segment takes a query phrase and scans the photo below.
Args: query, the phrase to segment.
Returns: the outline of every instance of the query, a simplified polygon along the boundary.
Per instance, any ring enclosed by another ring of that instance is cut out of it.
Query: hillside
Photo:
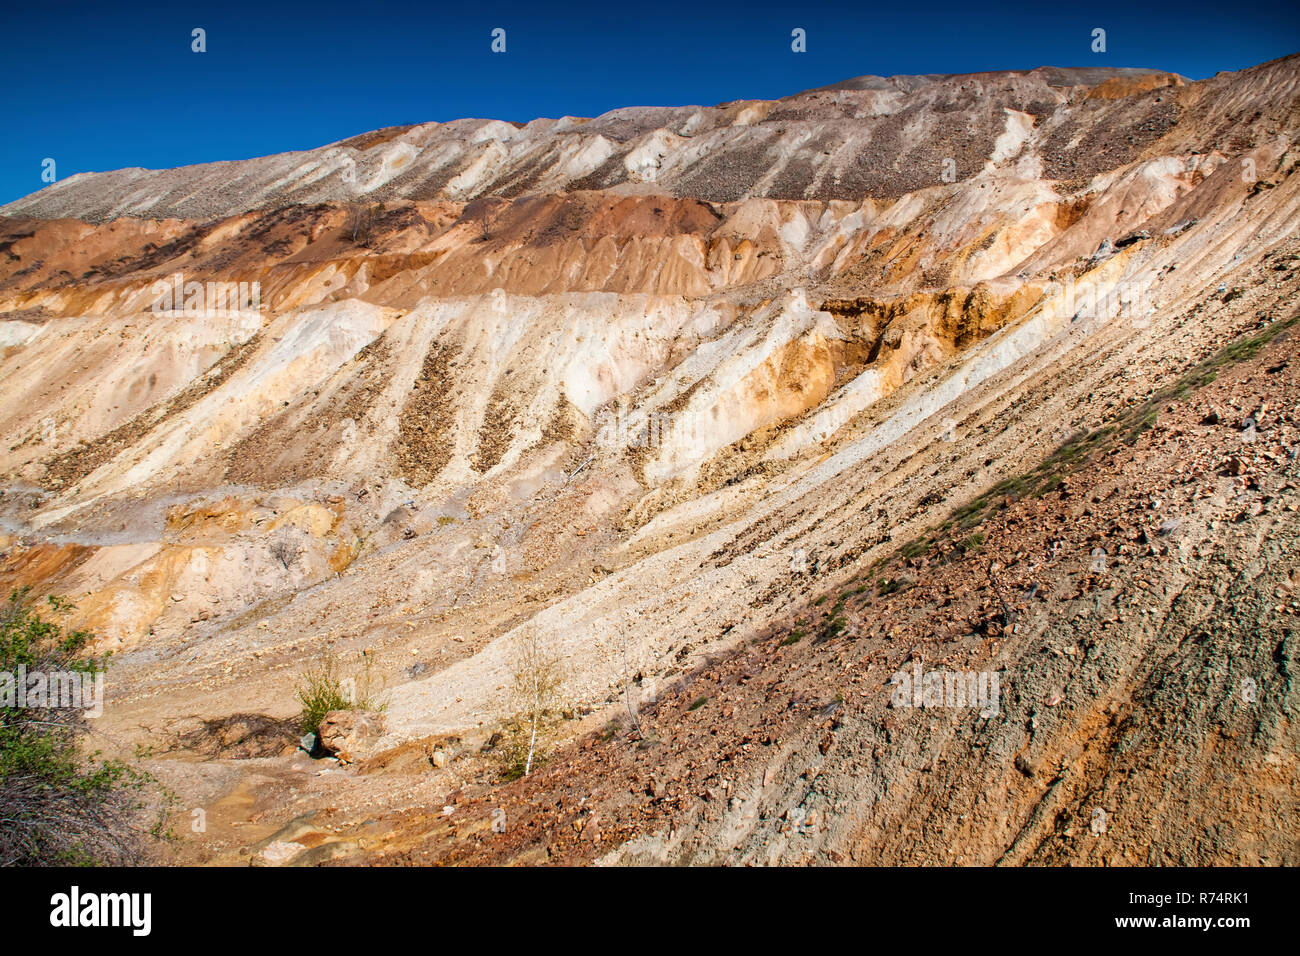
[[[297,862],[516,862],[1297,864],[1294,706],[1297,404],[1294,322],[1300,273],[1300,55],[1201,81],[1153,70],[1041,70],[949,76],[858,78],[774,101],[618,110],[593,119],[469,120],[380,130],[307,152],[182,168],[80,174],[0,209],[0,585],[67,595],[114,660],[101,730],[108,747],[134,754],[212,824],[175,851],[186,861],[260,861],[266,841],[300,845]],[[384,734],[348,764],[297,753],[295,685],[325,648],[382,684]],[[491,742],[510,715],[518,649],[532,642],[559,664],[558,727],[541,770],[503,784]],[[912,667],[999,675],[997,710],[891,706],[893,675]]]

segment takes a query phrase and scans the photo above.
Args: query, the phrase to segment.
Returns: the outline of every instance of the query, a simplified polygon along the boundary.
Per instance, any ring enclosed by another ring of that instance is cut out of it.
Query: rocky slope
[[[1289,589],[1294,537],[1291,334],[1275,334],[1296,313],[1298,56],[1198,83],[1150,71],[1075,70],[855,80],[789,98],[514,124],[470,120],[381,131],[310,152],[158,172],[134,170],[76,176],[0,209],[1,583],[68,595],[115,656],[102,728],[115,746],[168,752],[150,765],[215,824],[182,858],[227,860],[312,810],[280,838],[326,858],[938,862],[1296,862]],[[294,684],[323,648],[376,671],[388,710],[370,762],[329,769],[293,751]],[[548,769],[501,790],[485,745],[509,715],[518,650],[533,641],[563,665],[561,738]],[[913,660],[1003,676],[998,714],[889,708],[888,678]],[[1223,381],[1206,384],[1202,362],[1262,331],[1267,344],[1233,347]],[[1096,807],[1115,818],[1106,841],[1080,840]],[[664,695],[641,719],[632,686]],[[1251,710],[1232,695],[1245,676],[1257,682]],[[508,802],[510,824],[497,834],[487,812]],[[1098,547],[1120,564],[1087,577]],[[1041,487],[1045,460],[1065,483]]]

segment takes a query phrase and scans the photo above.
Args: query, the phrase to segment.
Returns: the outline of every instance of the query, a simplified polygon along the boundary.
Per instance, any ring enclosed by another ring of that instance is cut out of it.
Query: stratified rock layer
[[[538,639],[561,664],[564,712],[603,722],[628,709],[629,685],[687,687],[716,657],[820,615],[813,600],[867,580],[879,561],[921,561],[912,545],[989,497],[1015,505],[1027,475],[1073,435],[1115,431],[1136,406],[1157,417],[1187,391],[1166,391],[1230,342],[1294,317],[1299,214],[1297,56],[1196,83],[1153,71],[1069,70],[856,80],[786,98],[511,124],[476,119],[379,131],[310,152],[171,170],[81,174],[4,207],[0,225],[0,475],[0,583],[67,595],[115,658],[113,698],[100,727],[126,750],[151,733],[190,743],[224,719],[292,718],[295,680],[328,645],[348,667],[364,658],[385,684],[386,736],[359,772],[394,810],[486,769],[469,756],[511,711],[518,648]],[[690,850],[619,823],[624,859],[760,859],[770,805],[746,804],[737,787],[784,799],[826,752],[808,729],[789,749],[762,725],[803,705],[806,683],[742,707],[744,746],[774,747],[774,764],[698,783],[745,808],[733,819],[689,818],[700,842]],[[1150,690],[1164,667],[1197,668],[1126,618],[1104,655],[1128,676],[1119,699],[1102,701],[1103,678],[1047,689],[1029,639],[961,648],[973,667],[997,667],[1081,714],[1137,703],[1208,734],[1209,712]],[[1268,459],[1211,469],[1181,508],[1227,496],[1207,522],[1252,521],[1251,506],[1290,508],[1291,422],[1246,395],[1230,414],[1278,429]],[[837,778],[834,838],[789,851],[903,862],[935,859],[933,846],[904,839],[910,803]],[[1097,781],[1116,757],[1102,718],[1069,725],[1051,746],[1014,745],[1011,721],[1043,717],[1010,707],[983,741],[979,766],[1055,786],[1042,761],[1066,759],[1075,734]],[[870,621],[878,663],[988,630],[939,606]],[[984,862],[1077,859],[1022,797],[967,856]],[[905,756],[920,738],[953,767],[975,757],[971,734],[886,728],[875,710],[854,717],[859,747]],[[1249,759],[1221,740],[1242,767],[1275,769],[1293,739],[1289,685],[1262,701],[1272,734]],[[1210,840],[1179,850],[1187,862],[1276,861],[1277,847]],[[1178,786],[1173,809],[1140,792],[1131,806],[1197,821],[1217,790]],[[1207,525],[1202,552],[1249,564],[1250,548]],[[1268,806],[1294,810],[1294,776],[1267,784]],[[964,784],[946,781],[907,798],[945,807]],[[1296,648],[1269,617],[1270,654],[1291,668]],[[1240,617],[1222,616],[1241,655],[1261,650]],[[1029,552],[989,556],[1030,588]],[[1110,486],[1090,488],[1082,522],[1123,486],[1117,471]],[[413,765],[424,775],[411,791],[374,781]],[[690,699],[680,709],[718,730],[729,719]],[[689,799],[668,814],[651,786],[658,824],[683,827]],[[1260,375],[1290,375],[1287,336]],[[639,781],[650,746],[617,770]],[[1088,562],[1098,544],[1083,538],[1069,560]],[[971,592],[981,575],[971,570],[948,594]],[[616,849],[592,836],[580,856]],[[923,586],[928,564],[898,570]],[[407,846],[427,838],[417,813]],[[944,631],[916,633],[923,612]],[[864,851],[870,827],[889,837]]]

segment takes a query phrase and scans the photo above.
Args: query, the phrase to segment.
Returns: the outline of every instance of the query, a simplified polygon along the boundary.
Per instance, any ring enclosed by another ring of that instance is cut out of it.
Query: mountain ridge
[[[1100,123],[1129,132],[1123,145],[1131,157],[1169,132],[1179,100],[1193,102],[1236,78],[1272,73],[1294,85],[1294,56],[1193,84],[1171,73],[1123,68],[1060,68],[895,78],[858,78],[774,100],[741,100],[710,107],[622,107],[593,118],[540,118],[521,125],[496,120],[468,119],[394,127],[365,133],[314,149],[161,170],[129,169],[76,175],[1,207],[0,214],[105,221],[124,216],[156,218],[214,218],[291,203],[446,199],[462,201],[489,195],[505,198],[587,188],[643,188],[723,202],[748,197],[823,199],[892,197],[941,178],[943,159],[951,160],[957,180],[977,174],[1006,130],[1001,108],[1034,116],[1030,138],[1064,154],[1047,164],[1049,179],[1086,173],[1096,165],[1076,159],[1088,153],[1070,145],[1073,131]],[[990,115],[954,123],[980,97],[995,100],[981,109]],[[909,163],[926,168],[913,174],[898,165],[910,150]],[[1164,104],[1161,89],[1173,86],[1174,104]],[[1114,98],[1095,96],[1111,83]]]

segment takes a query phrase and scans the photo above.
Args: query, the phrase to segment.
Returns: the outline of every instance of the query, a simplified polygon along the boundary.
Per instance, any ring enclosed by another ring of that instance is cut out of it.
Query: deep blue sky
[[[41,188],[41,160],[54,157],[60,180],[78,172],[136,166],[158,168],[314,147],[372,129],[397,124],[473,116],[525,121],[540,116],[589,115],[626,105],[712,104],[732,99],[776,97],[861,74],[944,73],[1057,66],[1137,66],[1172,70],[1197,79],[1300,51],[1300,5],[1285,0],[1256,3],[1041,0],[993,5],[943,0],[829,2],[764,0],[569,4],[475,2],[458,4],[373,2],[125,4],[0,0],[0,44],[5,108],[0,118],[0,204]],[[491,29],[507,29],[507,53],[490,53]],[[792,28],[807,30],[808,53],[790,52]],[[1090,52],[1092,28],[1107,29],[1107,53]],[[207,53],[190,52],[193,27],[207,29]]]

